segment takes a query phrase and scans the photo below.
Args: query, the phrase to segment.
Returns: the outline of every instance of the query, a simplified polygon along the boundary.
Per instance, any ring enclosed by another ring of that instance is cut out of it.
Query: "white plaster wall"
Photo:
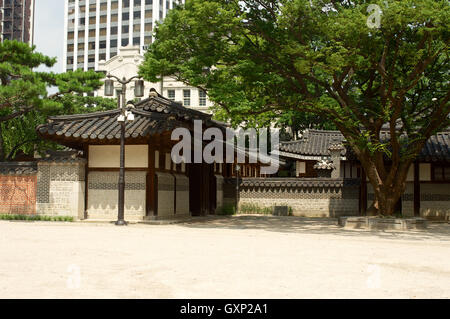
[[[414,180],[414,165],[411,165],[408,171],[407,177],[407,181],[409,182],[413,182]]]
[[[422,163],[418,165],[420,166],[419,167],[420,181],[431,181],[431,164],[427,163]],[[414,165],[411,165],[408,172],[407,179],[408,182],[413,182],[414,180]]]
[[[427,163],[423,163],[425,164],[420,164],[420,181],[431,181],[431,164]]]
[[[89,168],[120,168],[120,146],[100,145],[89,145]],[[148,168],[148,145],[126,145],[125,150],[125,168]]]

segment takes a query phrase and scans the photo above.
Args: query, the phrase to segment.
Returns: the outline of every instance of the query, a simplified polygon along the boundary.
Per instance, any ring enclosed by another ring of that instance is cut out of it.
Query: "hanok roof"
[[[62,116],[50,117],[47,124],[41,125],[37,127],[37,131],[42,137],[76,149],[82,149],[82,145],[86,143],[113,144],[117,144],[120,140],[120,131],[121,127],[117,119],[122,110],[117,109],[112,111],[99,112],[77,115]],[[157,97],[151,97],[138,103],[132,108],[128,108],[135,116],[135,120],[131,123],[127,123],[125,137],[128,142],[142,142],[151,136],[171,131],[179,127],[190,127],[193,120],[203,120],[206,125],[219,126],[211,120],[211,115],[206,114],[198,111],[186,108],[179,104],[159,96]]]
[[[329,157],[330,154],[329,149],[332,144],[341,143],[345,142],[344,136],[338,131],[312,130],[304,131],[303,137],[297,141],[285,142],[280,144],[280,156],[297,157],[300,159],[309,160],[320,160]],[[346,151],[342,151],[342,155],[345,155]]]
[[[29,175],[35,175],[37,172],[37,163],[35,162],[7,162],[5,163],[1,163],[0,168],[0,174],[5,175],[14,175],[18,176]]]
[[[345,144],[346,140],[342,134],[338,131],[311,130],[306,132],[301,140],[281,143],[280,148],[280,154],[281,156],[307,160],[319,160],[330,157],[329,149],[332,144],[341,143],[348,148],[342,152],[343,159],[347,159],[343,156],[352,152]],[[450,162],[450,131],[437,133],[429,139],[419,156],[419,160],[425,162]],[[382,131],[380,135],[381,140],[389,140],[390,136],[388,131]]]
[[[211,115],[192,109],[187,108],[180,104],[171,100],[165,98],[160,95],[157,97],[151,97],[148,99],[139,102],[134,106],[138,109],[141,109],[148,112],[156,112],[158,113],[175,115],[178,119],[191,120],[196,120],[211,121]]]

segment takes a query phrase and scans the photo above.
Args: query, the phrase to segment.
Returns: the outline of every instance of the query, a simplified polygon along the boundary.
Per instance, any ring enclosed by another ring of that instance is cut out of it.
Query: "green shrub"
[[[236,210],[235,206],[230,204],[225,204],[227,205],[223,205],[218,211],[217,215],[222,216],[232,216],[236,214]]]
[[[289,208],[289,216],[294,216],[293,208],[291,206],[287,207]]]
[[[242,214],[254,214],[269,215],[273,214],[273,207],[261,207],[255,204],[244,204],[240,205],[239,213]]]
[[[4,215],[0,215],[0,220],[19,221],[45,221],[66,222],[73,222],[74,218],[73,217],[65,216],[52,216],[32,215],[10,214],[2,214]]]
[[[273,215],[274,213],[274,206],[288,206],[286,205],[276,205],[268,207],[267,206],[263,207],[262,207],[256,204],[251,204],[247,203],[245,204],[241,204],[239,209],[239,213],[242,214],[248,214],[269,215]],[[289,216],[293,216],[293,208],[289,206],[288,205],[289,212]]]

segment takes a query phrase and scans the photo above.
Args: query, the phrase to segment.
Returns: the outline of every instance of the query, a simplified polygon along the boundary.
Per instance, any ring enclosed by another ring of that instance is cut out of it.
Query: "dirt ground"
[[[108,224],[0,222],[0,298],[272,298],[450,298],[450,224],[433,224],[428,231],[394,232],[375,232],[344,230],[338,228],[334,220],[242,216],[240,217],[202,220],[184,224],[156,226],[136,225],[120,228]]]

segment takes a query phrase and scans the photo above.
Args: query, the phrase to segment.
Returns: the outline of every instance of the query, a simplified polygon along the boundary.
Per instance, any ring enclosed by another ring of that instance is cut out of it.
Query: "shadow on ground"
[[[284,217],[258,216],[245,216],[221,217],[217,217],[199,218],[189,222],[179,225],[183,227],[202,229],[214,229],[259,230],[284,233],[323,234],[352,237],[356,236],[361,237],[371,237],[375,236],[385,239],[428,240],[450,241],[450,224],[446,223],[430,223],[429,228],[425,230],[395,231],[391,230],[387,231],[349,230],[338,227],[338,219],[316,218]]]

